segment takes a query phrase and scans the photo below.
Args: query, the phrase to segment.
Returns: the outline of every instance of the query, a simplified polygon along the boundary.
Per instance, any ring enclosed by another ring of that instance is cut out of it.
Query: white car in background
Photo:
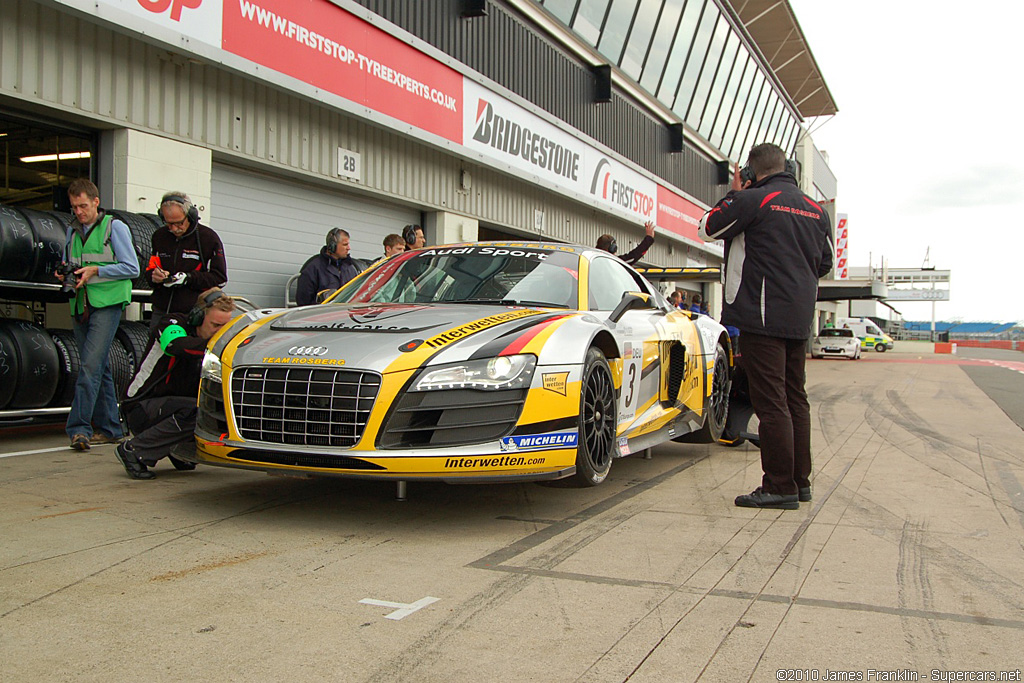
[[[811,351],[811,358],[821,358],[831,356],[846,357],[855,360],[861,357],[861,342],[851,329],[826,327],[812,340]]]

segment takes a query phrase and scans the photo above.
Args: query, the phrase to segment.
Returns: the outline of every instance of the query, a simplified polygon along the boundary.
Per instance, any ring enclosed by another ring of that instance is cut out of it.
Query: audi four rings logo
[[[293,356],[314,356],[318,357],[323,356],[329,352],[328,347],[315,346],[293,346],[288,351],[289,354]]]

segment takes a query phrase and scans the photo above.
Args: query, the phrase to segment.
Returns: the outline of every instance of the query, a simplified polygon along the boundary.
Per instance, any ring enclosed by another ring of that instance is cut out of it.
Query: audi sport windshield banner
[[[274,82],[269,69],[462,146],[486,163],[543,184],[604,210],[642,223],[652,219],[661,228],[697,241],[697,226],[704,208],[624,164],[565,129],[494,92],[363,19],[326,0],[56,0],[101,19],[133,29],[188,51],[195,40],[259,66],[249,73]]]

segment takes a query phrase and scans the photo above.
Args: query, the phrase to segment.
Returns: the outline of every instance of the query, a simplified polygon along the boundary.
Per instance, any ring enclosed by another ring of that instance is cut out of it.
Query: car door
[[[659,337],[656,324],[666,316],[665,310],[656,307],[627,310],[616,323],[609,323],[621,345],[622,352],[621,373],[621,388],[618,399],[618,421],[621,433],[642,421],[643,413],[657,403],[660,391],[661,373],[658,343]],[[626,292],[640,292],[657,298],[646,283],[616,258],[599,256],[590,261],[589,272],[588,303],[590,311],[598,318],[606,321]]]

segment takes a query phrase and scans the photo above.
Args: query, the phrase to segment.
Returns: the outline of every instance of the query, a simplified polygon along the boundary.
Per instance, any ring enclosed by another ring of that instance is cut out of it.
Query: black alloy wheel
[[[578,486],[597,486],[608,476],[614,452],[616,429],[616,405],[614,383],[609,365],[604,355],[599,349],[589,348],[583,371],[578,428],[579,433],[575,475],[573,481]]]

